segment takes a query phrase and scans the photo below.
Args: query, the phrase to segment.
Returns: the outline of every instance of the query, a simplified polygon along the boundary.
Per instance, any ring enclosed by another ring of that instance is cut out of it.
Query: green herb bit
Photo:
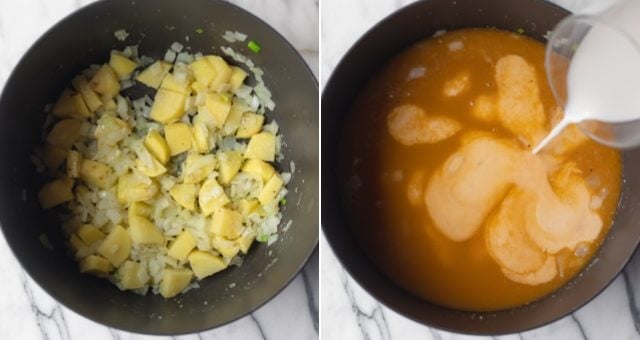
[[[248,42],[248,45],[247,45],[250,50],[255,53],[259,53],[261,49],[261,47],[258,43],[253,40],[252,40]]]
[[[198,34],[203,34],[204,32],[205,31],[201,28],[197,28],[196,30],[195,28],[195,32]]]
[[[518,28],[517,30],[516,28],[516,33],[520,34],[524,34],[525,32],[526,31],[522,28]]]
[[[287,200],[285,199],[287,198],[283,198],[280,200],[280,204],[282,205],[286,205]]]
[[[265,234],[261,235],[260,234],[257,238],[257,241],[262,242],[263,242],[263,243],[268,241],[269,236]]]

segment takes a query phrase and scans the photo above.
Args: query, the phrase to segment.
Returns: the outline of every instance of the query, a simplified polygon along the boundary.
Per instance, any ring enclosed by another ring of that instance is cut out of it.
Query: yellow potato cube
[[[94,135],[99,143],[103,143],[107,145],[114,145],[126,138],[132,132],[129,123],[111,114],[103,114],[97,122],[97,126],[95,130]]]
[[[196,152],[203,153],[207,153],[210,151],[209,144],[209,132],[207,127],[204,123],[200,122],[195,122],[192,127],[193,141],[193,145]]]
[[[118,178],[117,189],[117,199],[122,204],[126,204],[141,201],[145,201],[155,196],[159,189],[158,184],[148,178],[141,178],[131,173],[127,173]]]
[[[195,61],[190,64],[189,67],[192,71],[196,79],[196,82],[200,84],[201,86],[208,87],[211,82],[214,78],[216,74],[216,72],[212,65],[208,62],[206,58],[202,58]]]
[[[198,279],[202,279],[206,277],[210,276],[226,268],[227,266],[226,262],[220,257],[204,251],[196,250],[191,253],[188,257],[191,268],[193,272]]]
[[[111,186],[114,180],[113,175],[113,170],[108,165],[95,161],[88,159],[84,159],[81,164],[79,175],[84,182],[92,185],[102,189],[105,189]]]
[[[223,135],[231,135],[235,134],[240,125],[241,120],[243,112],[243,109],[236,106],[237,105],[232,105],[228,116],[222,128]]]
[[[165,268],[164,270],[162,282],[160,284],[159,293],[165,298],[170,298],[174,297],[184,290],[188,286],[192,279],[193,275],[192,271],[188,269],[179,269]]]
[[[231,86],[231,89],[235,91],[236,90],[241,87],[243,83],[247,76],[247,73],[241,68],[236,66],[232,66],[231,68],[232,72],[229,82]]]
[[[196,243],[195,239],[190,231],[184,230],[176,239],[170,246],[167,254],[173,258],[179,261],[184,261],[192,250],[196,247]]]
[[[232,103],[230,97],[226,94],[215,94],[211,93],[206,96],[204,113],[209,114],[213,121],[216,127],[222,128],[230,112]]]
[[[108,65],[104,64],[96,73],[91,80],[89,84],[90,88],[94,91],[98,93],[112,97],[115,97],[119,93],[120,89],[120,83],[118,78],[116,74],[112,68]]]
[[[178,79],[174,74],[169,73],[165,77],[162,82],[160,88],[172,91],[186,95],[190,94],[190,81],[187,79]]]
[[[84,224],[75,232],[78,236],[85,244],[90,245],[97,241],[104,239],[106,235],[96,227],[90,224]]]
[[[112,97],[106,96],[102,96],[102,98],[101,99],[103,104],[102,104],[105,110],[110,111],[116,111],[117,109],[117,105],[115,101]]]
[[[242,116],[241,121],[236,134],[237,138],[248,138],[254,135],[259,132],[262,128],[265,117],[262,115],[249,112],[245,112]]]
[[[52,145],[60,147],[64,149],[68,149],[77,141],[81,134],[81,121],[74,119],[64,119],[58,122],[57,122],[49,133],[47,137],[47,142]]]
[[[97,252],[109,261],[114,267],[118,267],[129,255],[131,250],[131,245],[132,239],[125,229],[121,226],[117,225],[110,232],[97,250]]]
[[[65,160],[67,155],[67,151],[63,148],[49,144],[46,144],[43,151],[43,162],[46,167],[50,170],[57,170]]]
[[[271,177],[266,183],[263,188],[258,197],[259,202],[263,205],[266,205],[272,202],[284,184],[281,178],[276,174]]]
[[[131,203],[128,209],[128,215],[130,220],[132,216],[136,216],[149,217],[152,211],[150,206],[147,204],[143,202],[137,201]]]
[[[199,192],[199,202],[202,212],[206,216],[208,216],[215,211],[214,210],[223,206],[230,202],[222,187],[216,180],[214,177],[209,177],[203,184]]]
[[[165,240],[163,235],[158,229],[153,222],[146,218],[141,216],[130,216],[133,217],[129,219],[129,234],[134,244],[148,244],[163,245]]]
[[[172,65],[164,61],[156,61],[151,65],[141,72],[136,78],[137,81],[142,83],[152,88],[158,89],[162,81],[172,68]]]
[[[45,184],[39,192],[38,195],[39,202],[43,209],[48,209],[61,204],[65,202],[70,201],[74,198],[71,188],[64,180],[57,179]]]
[[[75,150],[69,150],[66,157],[67,172],[67,176],[73,178],[78,178],[80,169],[82,162],[82,154]]]
[[[158,122],[166,124],[180,120],[184,114],[185,110],[185,105],[186,95],[164,89],[159,89],[156,94],[154,102],[151,109],[150,116],[153,119]]]
[[[88,245],[83,242],[76,234],[72,234],[70,237],[69,242],[69,246],[71,249],[75,258],[78,259],[83,258],[89,255],[87,252],[88,248],[89,249]]]
[[[230,259],[237,255],[240,249],[238,244],[236,242],[228,240],[222,237],[216,236],[211,239],[212,247],[221,254],[225,258]]]
[[[125,289],[135,289],[142,288],[147,282],[149,277],[147,273],[143,272],[146,270],[138,262],[127,260],[119,267],[118,271],[118,275],[120,279],[121,286]]]
[[[196,184],[176,184],[171,188],[170,193],[173,199],[179,204],[185,208],[191,211],[195,210],[195,200],[197,191]]]
[[[169,162],[170,156],[170,150],[168,145],[166,141],[159,132],[152,130],[147,134],[144,140],[144,145],[147,149],[161,164],[165,164]]]
[[[243,172],[254,174],[262,178],[263,182],[267,182],[271,178],[275,172],[275,169],[270,164],[260,160],[256,159],[250,159],[245,162],[242,168]]]
[[[249,142],[245,151],[244,158],[255,159],[266,161],[274,161],[275,157],[275,148],[276,140],[275,136],[271,133],[267,132],[262,132],[252,136]]]
[[[189,125],[180,122],[167,125],[164,127],[165,137],[172,157],[186,151],[190,150],[192,145],[192,134]]]
[[[212,173],[215,168],[216,163],[214,155],[210,154],[205,155],[201,155],[196,153],[189,153],[185,161],[183,170],[182,174],[184,183],[198,183],[203,180]]]
[[[81,273],[88,273],[100,277],[107,277],[112,268],[111,264],[105,259],[99,256],[95,255],[89,255],[80,261],[79,268]]]
[[[259,207],[259,203],[257,199],[239,199],[237,205],[238,203],[238,209],[240,213],[244,216],[248,216],[249,215],[253,212]]]
[[[136,160],[136,167],[139,171],[145,175],[153,178],[161,175],[166,173],[167,169],[157,160],[153,157],[149,156],[147,159],[146,157],[144,162],[141,158]]]
[[[138,67],[137,63],[122,55],[114,51],[112,51],[110,56],[109,65],[120,79],[126,78]]]
[[[213,216],[211,225],[210,232],[214,235],[222,236],[228,239],[234,239],[240,236],[243,228],[242,223],[242,215],[236,211],[224,208],[220,208],[215,211]]]
[[[84,102],[90,111],[94,112],[103,105],[99,95],[94,91],[90,87],[88,82],[82,75],[75,77],[72,81],[72,85],[76,91],[80,93]]]
[[[52,111],[53,115],[59,118],[74,118],[81,119],[91,117],[92,113],[85,102],[81,93],[75,93],[67,89],[65,89],[54,106]]]
[[[218,153],[219,171],[219,179],[221,184],[225,185],[229,183],[234,176],[238,173],[242,165],[243,158],[240,152],[236,151],[227,151]]]
[[[222,89],[222,85],[228,84],[230,79],[232,75],[232,70],[222,57],[218,56],[205,56],[205,57],[215,70],[215,74],[209,86],[213,90],[218,92]]]
[[[253,231],[242,236],[237,239],[236,240],[240,250],[243,254],[247,254],[247,253],[255,239],[256,235]]]

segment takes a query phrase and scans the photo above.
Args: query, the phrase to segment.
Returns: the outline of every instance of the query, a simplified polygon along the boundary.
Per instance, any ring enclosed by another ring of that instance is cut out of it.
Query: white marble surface
[[[339,263],[325,238],[321,236],[320,244],[321,252],[321,338],[326,339],[379,339],[383,340],[398,339],[480,339],[483,337],[465,336],[446,332],[426,327],[403,317],[378,303],[355,282]],[[625,270],[603,293],[575,313],[547,326],[523,333],[497,337],[501,339],[640,339],[640,289],[635,289],[640,282],[640,253],[637,253]],[[349,0],[321,0],[321,39],[322,45],[321,68],[321,87],[323,87],[333,70],[347,50],[357,39],[382,18],[414,0]],[[610,0],[555,0],[556,3],[574,12],[601,6]]]
[[[113,339],[161,339],[161,337],[142,336],[108,328],[88,320],[61,306],[49,296],[26,275],[8,248],[4,237],[0,235],[0,290],[0,339],[92,340]],[[301,274],[296,277],[287,288],[272,300],[250,315],[228,325],[203,333],[176,337],[183,339],[318,339],[318,256],[316,252]],[[0,88],[2,88],[13,67],[29,46],[52,25],[71,12],[94,0],[0,0]],[[257,15],[270,24],[288,39],[301,53],[316,75],[318,74],[318,3],[314,0],[238,0],[233,2]]]

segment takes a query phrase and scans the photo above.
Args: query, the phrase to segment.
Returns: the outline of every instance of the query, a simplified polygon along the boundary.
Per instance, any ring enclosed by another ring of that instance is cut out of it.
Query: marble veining
[[[625,269],[604,292],[575,313],[546,326],[522,333],[496,337],[480,337],[455,334],[423,326],[404,317],[381,305],[357,284],[339,263],[325,238],[321,235],[321,279],[322,293],[321,320],[321,338],[329,340],[339,339],[389,340],[420,339],[447,340],[451,339],[550,340],[567,340],[576,339],[595,340],[640,339],[640,288],[640,252],[635,255]],[[321,72],[321,88],[325,85],[334,68],[353,43],[377,22],[397,9],[415,0],[322,0],[320,5],[322,14],[321,39],[322,43]],[[573,12],[588,12],[601,7],[616,0],[554,0],[553,2]]]
[[[222,327],[202,333],[175,337],[146,336],[120,331],[97,324],[67,309],[59,304],[30,279],[20,267],[0,232],[0,289],[3,293],[0,299],[0,339],[90,340],[165,339],[196,340],[217,339],[318,339],[319,325],[318,250],[312,257],[301,273],[276,297],[250,315]],[[51,26],[68,14],[95,0],[20,0],[0,0],[0,89],[4,85],[12,69],[33,42]],[[250,11],[274,27],[300,52],[314,73],[318,76],[318,2],[314,0],[237,0],[232,2]]]

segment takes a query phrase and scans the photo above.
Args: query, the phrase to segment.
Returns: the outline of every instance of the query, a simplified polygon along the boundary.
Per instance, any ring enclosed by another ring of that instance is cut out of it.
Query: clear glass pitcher
[[[589,117],[579,117],[567,123],[576,123],[584,133],[602,144],[620,148],[628,148],[640,145],[640,86],[627,86],[622,83],[617,86],[611,86],[614,78],[619,79],[624,74],[630,82],[637,76],[640,85],[640,74],[636,76],[631,68],[625,69],[629,65],[637,65],[640,72],[640,0],[622,0],[614,3],[607,7],[585,14],[572,15],[561,21],[551,34],[547,45],[545,65],[550,86],[559,104],[567,111],[567,106],[575,96],[574,89],[579,87],[583,90],[588,87],[590,93],[598,93],[595,98],[584,98],[582,110],[599,110],[591,113]],[[582,62],[580,71],[585,71],[585,52],[589,52],[588,62],[597,67],[588,68],[588,77],[577,78],[570,71]],[[588,83],[581,83],[576,79],[589,79]],[[582,96],[588,91],[582,91]]]

